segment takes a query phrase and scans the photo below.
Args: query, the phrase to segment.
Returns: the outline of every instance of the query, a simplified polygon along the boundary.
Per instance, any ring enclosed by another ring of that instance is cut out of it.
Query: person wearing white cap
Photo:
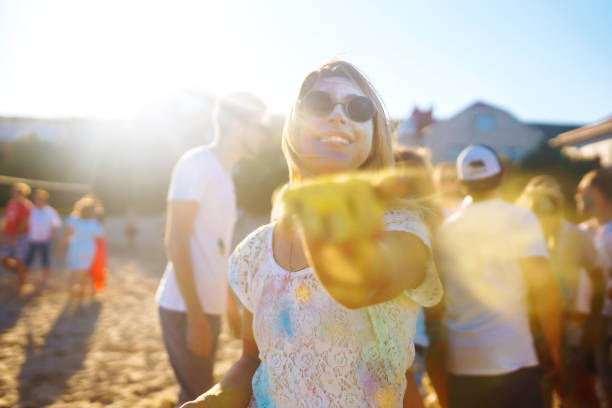
[[[237,215],[235,191],[231,175],[233,166],[243,157],[254,154],[258,149],[265,134],[262,127],[266,106],[257,98],[249,94],[235,93],[222,98],[217,103],[213,112],[215,139],[210,145],[193,149],[184,154],[174,167],[168,193],[168,204],[165,243],[169,261],[156,295],[164,343],[179,386],[178,406],[189,400],[193,399],[213,385],[213,369],[215,350],[220,329],[221,317],[226,309],[236,311],[232,299],[228,294],[227,269],[232,234]],[[237,311],[233,318],[238,323]]]
[[[547,248],[538,220],[532,212],[501,200],[500,189],[505,171],[495,151],[485,145],[470,145],[461,152],[456,163],[459,180],[473,200],[444,222],[437,235],[436,255],[444,285],[447,326],[447,344],[446,369],[448,373],[448,407],[542,407],[543,399],[540,384],[541,375],[530,329],[528,311],[532,311],[544,334],[551,356],[553,371],[557,370],[559,361],[560,303],[557,284],[550,270]],[[528,298],[537,300],[528,306]]]

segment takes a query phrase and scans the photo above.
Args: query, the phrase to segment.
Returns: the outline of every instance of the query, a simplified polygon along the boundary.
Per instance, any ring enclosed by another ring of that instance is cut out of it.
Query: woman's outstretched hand
[[[370,302],[380,286],[389,281],[389,277],[383,275],[391,272],[388,263],[396,247],[395,238],[384,233],[383,217],[386,208],[393,204],[393,200],[406,195],[401,171],[388,171],[381,173],[352,173],[319,178],[290,187],[284,191],[280,201],[282,206],[283,222],[297,229],[300,233],[309,263],[322,284],[336,300],[348,307],[359,307]]]
[[[393,199],[406,195],[405,186],[402,179],[405,174],[400,170],[390,170],[380,173],[349,173],[318,178],[290,187],[284,191],[281,199],[283,222],[287,223],[298,224],[308,241],[318,241],[336,244],[374,236],[382,231],[382,220],[384,211]]]

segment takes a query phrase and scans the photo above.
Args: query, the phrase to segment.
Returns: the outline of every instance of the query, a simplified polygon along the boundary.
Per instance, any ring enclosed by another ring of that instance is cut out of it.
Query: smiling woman
[[[441,285],[432,263],[427,230],[417,213],[393,196],[388,198],[383,192],[387,179],[360,170],[381,171],[392,167],[391,143],[386,114],[373,87],[352,64],[342,61],[331,61],[307,76],[285,125],[283,150],[291,171],[290,185],[281,192],[275,204],[283,215],[280,221],[261,226],[238,245],[230,259],[229,281],[235,293],[245,307],[243,326],[243,356],[218,385],[185,407],[287,407],[340,406],[345,407],[400,406],[405,388],[405,373],[414,356],[412,342],[415,326],[417,304],[432,305],[441,298]]]

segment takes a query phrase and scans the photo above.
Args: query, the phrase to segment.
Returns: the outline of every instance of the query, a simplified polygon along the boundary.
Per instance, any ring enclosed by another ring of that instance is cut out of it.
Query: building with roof
[[[400,122],[395,129],[394,135],[396,143],[402,146],[409,146],[422,145],[422,138],[424,135],[426,128],[435,122],[433,115],[433,109],[425,110],[421,110],[417,107],[415,107],[410,117]]]
[[[541,131],[522,122],[506,111],[493,105],[481,102],[477,102],[469,106],[452,117],[446,120],[438,120],[429,127],[428,132],[423,139],[423,145],[431,150],[433,162],[455,161],[462,149],[471,144],[484,144],[493,148],[501,155],[514,161],[522,159],[530,152],[540,146],[543,136]]]
[[[549,141],[549,145],[553,147],[562,147],[562,151],[569,156],[582,159],[599,157],[602,166],[612,166],[612,117],[600,122],[582,127],[562,133]]]
[[[572,124],[530,123],[522,122],[506,110],[488,103],[476,102],[446,120],[434,119],[431,111],[422,112],[417,110],[405,121],[399,125],[396,131],[396,143],[405,146],[422,146],[428,148],[431,152],[432,159],[435,163],[444,162],[454,162],[462,149],[470,144],[483,144],[491,146],[501,155],[512,161],[519,161],[530,153],[561,133],[574,129],[580,126]]]

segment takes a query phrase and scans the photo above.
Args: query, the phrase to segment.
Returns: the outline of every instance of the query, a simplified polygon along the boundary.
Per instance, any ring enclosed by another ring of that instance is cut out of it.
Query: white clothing
[[[274,225],[269,223],[249,235],[231,255],[229,276],[230,284],[243,305],[253,313],[253,332],[260,354],[261,363],[253,378],[253,396],[249,407],[305,408],[316,407],[370,407],[375,406],[400,407],[405,389],[405,372],[414,358],[413,338],[415,331],[418,305],[431,306],[438,302],[443,292],[432,261],[421,285],[387,302],[354,310],[347,309],[332,299],[319,283],[310,267],[296,272],[289,272],[278,265],[274,259],[272,241]],[[385,213],[385,229],[405,231],[415,235],[429,247],[430,243],[426,227],[418,217],[408,210],[392,210]]]
[[[590,309],[590,296],[586,297],[579,291],[586,285],[590,286],[590,279],[586,271],[594,271],[600,267],[598,255],[593,243],[593,239],[578,226],[565,220],[563,220],[556,234],[554,246],[550,253],[551,259],[551,269],[558,282],[562,297],[562,305],[564,310],[571,310],[588,313]]]
[[[598,228],[594,238],[594,244],[599,254],[604,271],[604,275],[607,289],[606,294],[612,287],[612,220]],[[604,303],[602,314],[608,317],[612,317],[612,300],[610,297],[606,296]]]
[[[194,278],[200,303],[205,313],[219,315],[225,312],[227,292],[227,264],[232,235],[237,216],[235,191],[232,179],[214,155],[205,146],[189,150],[178,162],[174,168],[167,197],[168,201],[193,201],[199,203],[189,244]],[[173,311],[187,311],[176,281],[172,263],[169,261],[155,297],[159,306]]]
[[[497,375],[507,373],[523,367],[534,366],[538,363],[529,326],[526,300],[527,286],[522,275],[519,261],[523,258],[548,256],[546,244],[538,220],[532,212],[497,199],[471,203],[444,222],[437,235],[437,244],[440,272],[444,285],[447,312],[448,338],[448,372],[460,375]]]
[[[586,314],[590,314],[591,310],[591,306],[592,292],[593,290],[591,280],[588,275],[585,269],[581,268],[579,271],[579,277],[578,286],[576,294],[576,299],[574,307],[575,311]]]
[[[591,303],[593,292],[592,282],[584,268],[581,268],[579,277],[578,286],[576,294],[576,299],[575,310],[587,314],[591,313]],[[587,221],[578,225],[579,230],[583,233],[594,243],[594,239],[596,232],[596,228],[592,223]]]
[[[57,228],[61,225],[61,220],[55,209],[46,204],[42,209],[34,205],[30,207],[29,224],[29,229],[28,234],[29,238],[29,242],[38,243],[47,242],[51,240],[52,229]]]

